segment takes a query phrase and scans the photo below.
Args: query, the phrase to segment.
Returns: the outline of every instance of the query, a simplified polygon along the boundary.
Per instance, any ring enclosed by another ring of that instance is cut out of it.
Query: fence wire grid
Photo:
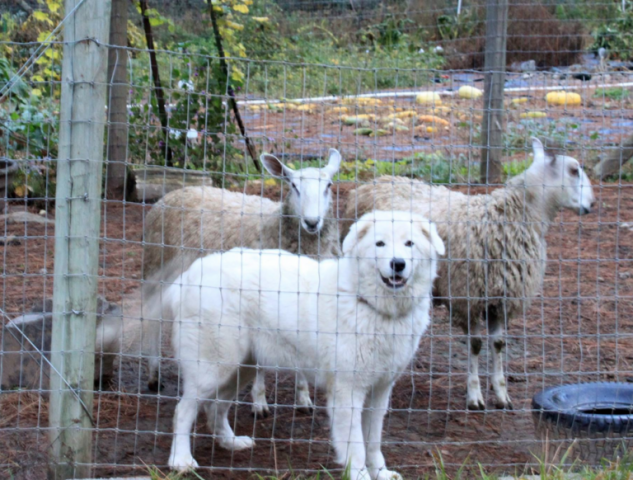
[[[382,430],[382,450],[389,468],[414,479],[445,469],[451,475],[539,473],[541,462],[596,466],[618,444],[620,458],[631,450],[633,364],[633,173],[626,157],[633,155],[633,66],[627,26],[633,17],[631,2],[510,2],[501,144],[486,146],[502,153],[500,179],[481,184],[485,30],[486,2],[306,1],[227,2],[219,19],[226,57],[219,56],[205,1],[131,2],[125,46],[109,42],[110,59],[106,86],[103,193],[99,242],[96,361],[90,473],[95,478],[168,473],[176,406],[186,395],[186,368],[173,356],[172,331],[183,326],[167,313],[158,314],[160,339],[148,337],[141,310],[154,313],[176,271],[186,271],[195,259],[237,247],[279,249],[301,254],[324,265],[336,262],[351,224],[371,210],[408,210],[434,220],[448,252],[439,258],[430,322],[412,358],[401,367],[390,396]],[[0,32],[0,133],[2,225],[2,330],[0,334],[0,469],[10,478],[45,479],[50,465],[49,384],[53,312],[58,145],[60,126],[64,8],[59,1],[0,4],[4,32]],[[325,362],[332,352],[317,349],[327,330],[309,330],[317,305],[307,299],[292,328],[249,325],[247,306],[257,308],[264,297],[283,298],[284,270],[308,283],[323,273],[309,262],[295,272],[279,251],[272,262],[262,253],[259,268],[244,257],[232,268],[202,272],[207,282],[226,274],[239,285],[219,289],[244,308],[238,319],[253,349],[235,364],[222,359],[236,337],[224,338],[213,350],[198,333],[179,346],[181,354],[198,365],[231,367],[249,382],[196,400],[220,398],[218,410],[229,406],[228,422],[237,435],[254,438],[242,451],[230,451],[200,409],[190,438],[201,478],[250,478],[255,474],[284,478],[289,476],[344,475],[330,437],[337,424],[329,421],[328,388],[304,386],[300,364],[309,380],[349,375],[354,366],[343,362],[321,371],[309,359]],[[547,388],[591,382],[611,382],[586,394],[611,421],[569,425],[539,416],[532,399]],[[255,352],[272,337],[295,365],[266,364]],[[208,306],[218,291],[184,279],[180,288]],[[363,260],[393,268],[392,283],[400,280],[389,252],[383,259],[373,241]],[[338,291],[339,301],[359,302],[334,281],[318,293],[324,298]],[[154,28],[154,59],[147,48],[142,9]],[[261,403],[261,383],[253,393],[252,366],[265,376],[265,408]],[[368,301],[391,300],[393,292],[376,283]],[[608,157],[624,164],[609,177],[599,170]],[[480,399],[473,384],[477,370],[470,356],[479,352]],[[545,144],[547,160],[533,149],[533,136]],[[388,368],[388,359],[364,373],[376,376]],[[159,355],[158,379],[150,378],[149,364]],[[211,356],[196,360],[192,352],[205,346]],[[228,326],[222,316],[205,320],[212,326]],[[351,278],[366,278],[341,261]],[[293,308],[278,306],[280,323]],[[198,309],[185,296],[181,308]],[[161,345],[154,353],[139,343]],[[343,322],[335,316],[318,321]]]

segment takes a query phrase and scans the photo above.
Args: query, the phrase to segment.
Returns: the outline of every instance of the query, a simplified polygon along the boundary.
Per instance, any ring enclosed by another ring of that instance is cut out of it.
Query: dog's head
[[[417,214],[403,211],[373,211],[362,216],[351,228],[343,243],[343,252],[346,257],[356,260],[361,294],[389,296],[389,294],[401,296],[417,296],[424,295],[426,290],[429,294],[437,268],[437,256],[445,253],[444,245],[433,222]]]

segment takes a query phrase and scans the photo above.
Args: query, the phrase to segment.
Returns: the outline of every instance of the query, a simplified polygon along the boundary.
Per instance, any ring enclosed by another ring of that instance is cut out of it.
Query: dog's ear
[[[437,228],[435,223],[429,220],[421,222],[420,224],[424,234],[427,236],[438,255],[445,255],[445,246],[443,241],[439,235]]]
[[[365,236],[368,232],[371,226],[373,219],[365,219],[361,218],[352,225],[347,235],[343,241],[342,247],[343,255],[348,255]]]

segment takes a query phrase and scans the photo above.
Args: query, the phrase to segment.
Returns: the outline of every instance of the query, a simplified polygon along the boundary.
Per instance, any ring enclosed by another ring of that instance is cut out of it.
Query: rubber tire
[[[534,396],[532,402],[533,413],[539,416],[541,421],[546,421],[556,426],[566,428],[575,433],[586,432],[590,434],[601,433],[613,433],[625,436],[629,433],[633,433],[633,384],[612,382],[576,384],[550,388]],[[592,409],[601,409],[606,410],[615,408],[629,410],[624,414],[604,414],[586,413]]]

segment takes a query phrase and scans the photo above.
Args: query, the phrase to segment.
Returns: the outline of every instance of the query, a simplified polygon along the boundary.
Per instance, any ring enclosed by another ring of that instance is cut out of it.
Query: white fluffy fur
[[[434,224],[421,216],[407,212],[373,212],[365,215],[353,225],[343,244],[344,258],[319,262],[279,250],[257,250],[237,249],[199,259],[163,293],[163,314],[174,319],[172,341],[175,354],[181,365],[183,380],[183,396],[176,409],[174,421],[174,437],[169,463],[171,468],[181,470],[198,467],[190,449],[190,435],[200,404],[204,407],[210,428],[221,446],[236,450],[254,447],[252,438],[235,436],[227,418],[231,402],[242,388],[254,378],[256,366],[300,370],[311,383],[325,390],[332,427],[332,440],[339,463],[350,467],[352,478],[393,479],[401,476],[388,470],[380,448],[383,421],[394,382],[413,357],[429,322],[431,286],[436,275],[436,257],[445,250]],[[401,286],[397,289],[386,285],[392,281]],[[394,264],[401,268],[396,276]]]

